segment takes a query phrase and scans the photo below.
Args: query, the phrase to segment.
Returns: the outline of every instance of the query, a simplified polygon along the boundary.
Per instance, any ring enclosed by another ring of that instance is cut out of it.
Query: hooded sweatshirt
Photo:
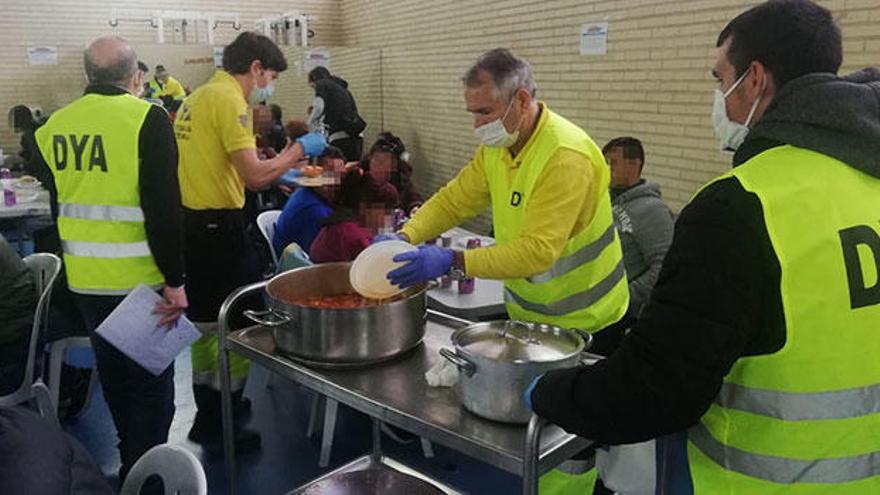
[[[681,213],[675,226],[674,238],[658,280],[637,324],[610,356],[591,367],[549,372],[536,386],[531,396],[536,413],[573,433],[607,444],[633,443],[670,434],[668,447],[686,460],[684,437],[678,433],[697,423],[718,394],[724,377],[739,357],[772,354],[785,345],[786,331],[780,288],[781,269],[769,238],[758,197],[744,190],[735,178],[726,178],[703,189]],[[880,179],[880,73],[869,69],[842,78],[831,74],[809,74],[783,85],[734,156],[734,167],[768,149],[785,144],[813,150],[837,159],[872,176]]]
[[[669,207],[662,201],[659,185],[647,182],[643,179],[636,184],[623,190],[611,189],[613,219],[620,238],[630,297],[628,316],[637,317],[641,310],[658,278],[664,257],[672,241],[674,219]]]

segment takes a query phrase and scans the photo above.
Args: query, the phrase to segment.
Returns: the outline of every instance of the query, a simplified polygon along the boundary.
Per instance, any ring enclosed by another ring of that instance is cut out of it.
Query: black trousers
[[[348,137],[346,138],[338,139],[331,142],[329,144],[340,149],[343,153],[347,161],[358,161],[362,158],[363,148],[363,137],[356,137],[354,138]]]
[[[246,225],[245,216],[242,210],[193,210],[185,209],[185,230],[184,259],[187,276],[186,286],[189,305],[187,313],[191,320],[201,322],[211,322],[217,320],[219,308],[232,291],[239,287],[261,280],[261,272],[258,254],[246,234]],[[233,329],[241,324],[242,320],[235,314]]]
[[[110,410],[119,440],[118,444],[122,463],[119,476],[122,481],[135,462],[150,448],[167,442],[169,429],[174,415],[174,369],[173,362],[160,376],[155,376],[122,353],[93,331],[122,300],[121,296],[96,296],[75,294],[74,297],[89,330],[104,396]]]

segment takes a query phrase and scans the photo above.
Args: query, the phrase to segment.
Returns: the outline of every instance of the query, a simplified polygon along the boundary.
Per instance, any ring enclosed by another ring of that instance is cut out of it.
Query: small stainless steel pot
[[[245,315],[256,323],[272,327],[277,350],[294,358],[331,367],[365,365],[389,359],[413,348],[421,342],[424,336],[427,303],[424,287],[409,289],[403,299],[375,306],[358,308],[324,309],[300,305],[294,302],[307,297],[337,295],[355,293],[349,282],[350,263],[327,263],[298,268],[275,276],[266,286],[267,311],[246,311]]]
[[[471,412],[482,417],[508,423],[528,423],[531,414],[524,401],[523,392],[535,377],[552,370],[574,367],[579,364],[582,352],[591,344],[591,335],[585,332],[564,329],[549,325],[517,321],[493,321],[473,324],[458,330],[451,337],[455,350],[444,348],[440,350],[440,354],[459,368],[460,376],[456,389],[464,407]]]

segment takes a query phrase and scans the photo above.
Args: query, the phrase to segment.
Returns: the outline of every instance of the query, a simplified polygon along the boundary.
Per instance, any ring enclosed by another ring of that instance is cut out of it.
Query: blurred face
[[[392,173],[396,167],[396,164],[394,156],[391,152],[383,151],[377,151],[372,153],[369,160],[369,174],[379,184],[384,183],[389,181]]]
[[[640,178],[641,164],[639,159],[631,158],[625,158],[623,148],[619,147],[614,147],[604,154],[606,161],[610,167],[611,175],[610,185],[615,188],[628,187],[637,183]]]
[[[345,163],[344,159],[337,158],[333,157],[325,157],[320,159],[320,165],[327,171],[335,173],[341,173],[345,167]]]
[[[168,72],[161,72],[156,74],[156,79],[164,85],[167,81],[169,76]]]
[[[257,135],[261,135],[267,132],[271,124],[271,113],[267,107],[263,106],[258,106],[253,108],[253,117],[254,133]]]
[[[391,211],[385,208],[383,204],[379,203],[366,203],[361,206],[362,225],[373,234],[388,230],[392,227],[392,216]]]

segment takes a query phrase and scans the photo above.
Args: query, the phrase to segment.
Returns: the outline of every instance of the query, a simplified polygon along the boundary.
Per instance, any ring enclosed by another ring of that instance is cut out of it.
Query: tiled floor
[[[305,437],[311,393],[280,379],[273,380],[271,387],[266,387],[267,371],[255,367],[245,393],[253,401],[253,413],[250,426],[262,433],[263,447],[260,453],[239,457],[239,494],[282,494],[315,478],[327,470],[318,467],[319,435],[311,439]],[[434,446],[436,455],[433,459],[424,459],[418,441],[403,445],[397,444],[385,435],[382,446],[387,454],[460,490],[475,494],[511,494],[519,492],[519,478],[440,446]],[[171,443],[184,445],[199,456],[205,468],[211,494],[225,494],[222,452],[209,453],[185,439],[194,414],[194,405],[190,385],[190,368],[189,353],[184,353],[176,361],[176,412],[169,439]],[[79,439],[94,456],[105,474],[115,473],[119,466],[118,454],[115,447],[115,434],[110,415],[98,389],[88,409],[80,418],[65,425],[65,429]],[[370,421],[366,416],[341,406],[335,438],[330,469],[336,468],[368,452],[370,448]]]

